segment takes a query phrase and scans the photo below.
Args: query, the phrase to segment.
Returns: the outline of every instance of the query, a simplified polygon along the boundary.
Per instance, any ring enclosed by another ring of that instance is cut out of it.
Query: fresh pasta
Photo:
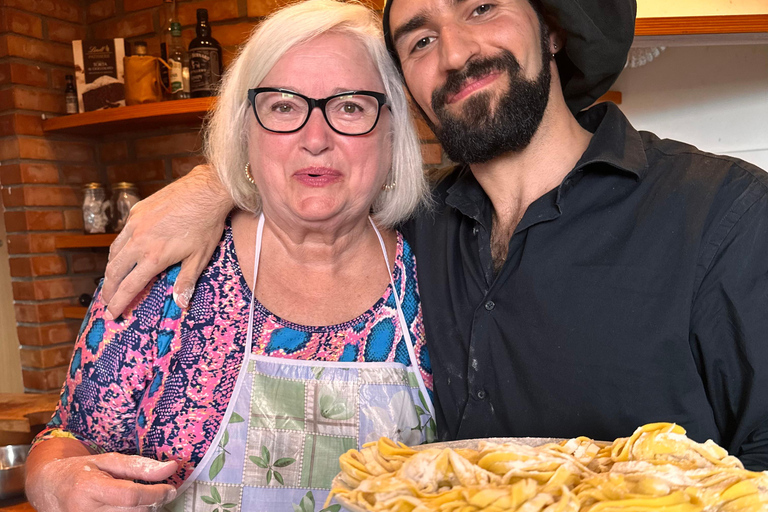
[[[366,445],[360,450],[350,450],[340,458],[341,472],[334,482],[331,495],[363,510],[375,512],[631,512],[652,511],[675,512],[756,512],[768,510],[768,472],[746,471],[741,462],[712,441],[698,443],[688,438],[682,426],[666,423],[655,423],[639,427],[630,437],[617,439],[612,443],[594,441],[584,437],[534,447],[520,442],[477,441],[477,449],[421,447],[417,450],[384,438]]]

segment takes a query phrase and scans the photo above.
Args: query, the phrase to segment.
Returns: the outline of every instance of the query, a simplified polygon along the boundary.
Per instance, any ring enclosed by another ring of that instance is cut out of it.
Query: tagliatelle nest
[[[341,472],[334,481],[331,497],[335,495],[342,504],[373,512],[503,512],[508,511],[531,512],[756,512],[768,510],[768,472],[746,471],[739,460],[711,441],[702,444],[688,439],[683,428],[670,423],[656,423],[639,427],[630,438],[617,438],[613,443],[599,442],[583,437],[533,447],[522,443],[478,441],[476,449],[431,448],[427,445],[416,450],[385,438],[365,445],[361,451],[350,450],[340,458]]]

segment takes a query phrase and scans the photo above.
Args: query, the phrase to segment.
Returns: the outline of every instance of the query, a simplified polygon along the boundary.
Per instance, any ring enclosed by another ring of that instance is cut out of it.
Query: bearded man
[[[590,437],[607,440],[631,434],[639,424],[658,421],[678,422],[697,442],[712,438],[754,470],[768,467],[768,176],[756,167],[736,159],[703,153],[692,146],[636,131],[614,104],[600,104],[582,112],[609,88],[622,69],[634,34],[635,0],[495,0],[391,0],[383,10],[385,42],[401,70],[410,93],[456,167],[434,186],[435,208],[401,227],[419,261],[419,281],[435,386],[438,429],[440,440],[496,436]],[[143,285],[166,265],[186,260],[176,285],[182,306],[209,256],[230,203],[210,170],[203,167],[135,208],[125,234],[116,243],[102,293],[116,316]],[[183,213],[169,213],[175,196],[194,198]],[[170,234],[190,232],[186,239]]]

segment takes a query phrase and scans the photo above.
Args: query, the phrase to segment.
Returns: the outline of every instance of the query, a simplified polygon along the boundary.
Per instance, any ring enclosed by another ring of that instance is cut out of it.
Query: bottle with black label
[[[222,73],[221,48],[220,43],[211,37],[211,31],[208,22],[208,9],[197,9],[197,15],[196,38],[192,40],[189,46],[190,70],[190,88],[192,97],[205,97],[214,95]]]

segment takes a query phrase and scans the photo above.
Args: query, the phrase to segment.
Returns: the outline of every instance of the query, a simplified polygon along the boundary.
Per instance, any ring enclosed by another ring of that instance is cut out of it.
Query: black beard
[[[551,77],[548,49],[542,40],[542,70],[534,80],[529,80],[522,76],[520,65],[511,52],[504,50],[496,56],[470,61],[463,70],[450,72],[444,86],[433,92],[431,105],[439,122],[434,126],[435,134],[449,158],[455,162],[471,164],[486,162],[506,153],[519,151],[527,147],[539,127],[548,103]],[[508,91],[500,97],[495,109],[491,108],[492,94],[488,92],[477,93],[467,99],[458,115],[451,114],[445,106],[446,98],[460,90],[468,79],[482,77],[494,71],[502,71],[508,80]]]

